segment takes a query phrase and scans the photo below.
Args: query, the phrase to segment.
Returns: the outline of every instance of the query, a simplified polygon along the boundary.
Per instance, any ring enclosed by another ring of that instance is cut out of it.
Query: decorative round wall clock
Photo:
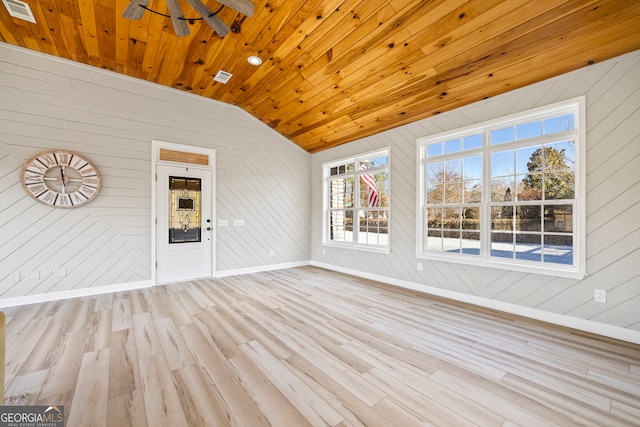
[[[100,190],[101,183],[100,176],[95,166],[85,158],[75,153],[60,150],[42,152],[28,160],[22,168],[21,179],[22,184],[28,194],[39,202],[57,208],[71,208],[81,206],[94,199]]]

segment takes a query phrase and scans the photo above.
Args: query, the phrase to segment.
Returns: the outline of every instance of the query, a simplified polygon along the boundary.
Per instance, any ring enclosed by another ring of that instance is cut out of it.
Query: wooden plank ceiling
[[[0,41],[91,65],[239,106],[311,153],[430,116],[604,60],[640,49],[640,0],[297,0],[254,0],[255,13],[249,18],[226,6],[217,15],[235,30],[222,39],[203,21],[186,0],[178,0],[190,28],[190,36],[177,37],[168,14],[166,0],[151,0],[148,7],[141,20],[133,21],[121,17],[130,0],[27,0],[36,18],[37,24],[11,17],[0,5]],[[211,78],[221,69],[234,75],[226,85]],[[259,66],[251,66],[246,60],[249,55],[258,55],[264,62]],[[222,5],[213,0],[202,0],[214,12]]]

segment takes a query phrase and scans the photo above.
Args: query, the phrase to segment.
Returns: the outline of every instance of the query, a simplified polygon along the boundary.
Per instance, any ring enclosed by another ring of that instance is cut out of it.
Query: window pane
[[[443,252],[452,252],[459,253],[461,249],[461,245],[460,232],[458,231],[444,231],[443,246]]]
[[[561,236],[552,236],[544,235],[543,262],[571,265],[573,264],[573,238],[571,235]]]
[[[330,182],[330,193],[329,208],[344,208],[353,206],[353,183],[354,179],[352,175],[351,177],[346,178],[332,179]]]
[[[491,190],[492,194],[492,201],[496,202],[511,201],[513,200],[512,188],[514,188],[514,184],[513,177],[506,177],[502,178],[496,178],[492,179],[492,186]]]
[[[491,232],[491,256],[497,257],[508,258],[514,258],[513,234],[509,233]]]
[[[544,219],[544,233],[573,233],[573,205],[559,205],[557,206],[545,206]]]
[[[430,204],[439,204],[443,203],[443,186],[441,185],[436,185],[434,186],[429,186],[427,192],[427,203]]]
[[[443,143],[439,142],[437,143],[428,145],[427,148],[427,156],[430,157],[440,155],[442,154],[442,144]]]
[[[544,132],[546,135],[559,132],[563,132],[574,129],[574,114],[573,113],[551,118],[544,120]]]
[[[472,181],[464,181],[463,184],[464,192],[463,196],[464,198],[463,202],[468,203],[480,203],[482,200],[482,180],[474,180]]]
[[[462,203],[462,182],[450,182],[445,184],[444,199],[445,203]]]
[[[442,252],[443,248],[442,230],[428,230],[427,235],[427,251],[433,251]]]
[[[463,159],[463,166],[464,170],[463,177],[465,179],[482,179],[482,155],[477,156],[469,157]]]
[[[477,135],[468,136],[463,138],[463,144],[464,150],[468,150],[470,149],[481,148],[482,146],[482,134],[475,134]]]
[[[546,200],[563,199],[573,199],[575,195],[574,181],[574,177],[572,173],[549,173],[544,175],[544,196]]]
[[[491,154],[491,173],[492,177],[511,175],[514,173],[514,150],[505,151]]]
[[[444,153],[451,153],[461,151],[461,141],[458,137],[458,139],[449,140],[444,142]]]
[[[520,259],[530,261],[536,261],[540,262],[542,259],[541,236],[533,234],[516,234],[516,242],[515,249],[516,259]]]
[[[535,160],[537,155],[539,157],[539,151],[542,147],[538,144],[537,146],[527,147],[516,150],[516,174],[523,174],[541,170],[540,163],[536,164]]]
[[[387,225],[387,220],[385,216],[385,211],[371,210],[359,211],[359,225],[358,242],[359,244],[372,245],[376,246],[385,244],[389,241],[386,238],[387,231],[385,227],[385,238],[381,239],[381,232],[380,227],[381,223]]]
[[[443,211],[443,228],[450,230],[459,230],[461,226],[460,209],[458,208],[444,208]]]
[[[201,216],[202,212],[201,179],[197,178],[177,177],[169,176],[169,234],[168,238],[169,244],[201,242],[202,221]]]
[[[530,138],[542,135],[542,121],[537,121],[518,125],[516,128],[516,139],[519,140]]]
[[[506,230],[510,231],[513,230],[513,206],[506,205],[504,206],[492,206],[492,230]]]
[[[442,208],[427,208],[427,224],[428,228],[436,228],[440,229],[442,226],[442,218],[443,212]]]
[[[556,143],[549,145],[550,150],[557,153],[558,158],[555,163],[551,163],[547,162],[547,169],[559,171],[574,170],[575,162],[575,142],[570,140]]]
[[[491,131],[491,144],[494,145],[506,142],[514,141],[514,128],[512,127],[505,128]]]
[[[462,228],[465,230],[480,230],[480,207],[462,207]]]
[[[364,159],[360,159],[358,162],[358,168],[361,170],[365,170],[384,166],[388,165],[388,154],[383,154],[377,156]]]
[[[360,207],[384,207],[388,206],[388,175],[386,171],[374,174],[368,173],[360,174]]]
[[[443,183],[445,175],[444,172],[444,162],[438,162],[436,163],[431,163],[427,165],[428,179],[428,184]]]
[[[330,226],[329,230],[330,234],[329,238],[331,241],[344,242],[353,242],[353,211],[349,210],[334,210],[330,212]]]
[[[462,179],[462,175],[463,171],[462,169],[463,163],[462,159],[456,159],[450,160],[445,162],[445,181],[458,181]]]
[[[542,223],[541,206],[537,205],[526,205],[516,207],[516,231],[541,231],[542,227]]]
[[[462,253],[470,255],[480,255],[480,232],[464,231],[462,234],[461,247]]]
[[[542,174],[536,174],[534,175],[520,175],[515,178],[518,180],[518,184],[517,201],[542,200]]]

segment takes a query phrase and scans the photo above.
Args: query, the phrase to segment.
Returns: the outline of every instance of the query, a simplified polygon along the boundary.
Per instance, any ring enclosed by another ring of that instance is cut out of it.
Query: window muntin
[[[341,160],[323,165],[325,180],[325,195],[324,244],[344,246],[384,252],[389,252],[389,150],[386,149],[357,157]]]
[[[579,139],[583,132],[578,127],[582,101],[573,101],[452,132],[419,140],[419,170],[420,174],[418,256],[481,265],[487,265],[578,277],[584,272],[583,223],[578,220],[583,197],[579,197],[578,158]]]

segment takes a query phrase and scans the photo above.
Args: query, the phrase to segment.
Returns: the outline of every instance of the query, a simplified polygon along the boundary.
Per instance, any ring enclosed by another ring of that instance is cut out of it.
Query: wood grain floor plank
[[[84,353],[77,379],[78,385],[75,389],[71,406],[70,408],[66,408],[66,418],[68,425],[74,425],[90,427],[107,427],[108,399],[103,398],[108,395],[109,382],[108,384],[108,377],[99,374],[109,370],[109,359],[110,349],[103,349],[95,351]]]
[[[150,422],[156,425],[177,426],[187,426],[187,420],[170,371],[165,359],[164,355],[161,353],[150,357],[139,360],[139,365],[146,415],[146,419]]]
[[[262,412],[269,423],[274,426],[292,426],[303,427],[312,425],[306,419],[257,367],[243,354],[229,360],[235,375],[243,386],[247,394],[256,405],[258,409]]]
[[[130,393],[125,393],[109,399],[108,404],[108,410],[107,427],[148,427],[148,422],[146,416],[143,392],[142,390],[135,390]],[[154,422],[152,425],[156,425]]]
[[[136,346],[135,335],[132,328],[112,332],[110,343],[109,379],[114,379],[109,381],[109,398],[114,398],[126,393],[129,394],[141,388],[141,382],[139,368],[137,361],[138,357]]]
[[[287,426],[384,427],[429,426],[640,426],[640,346],[535,321],[309,266],[169,285],[7,309],[6,390],[9,394],[31,393],[30,404],[66,406],[68,427],[103,426]]]

